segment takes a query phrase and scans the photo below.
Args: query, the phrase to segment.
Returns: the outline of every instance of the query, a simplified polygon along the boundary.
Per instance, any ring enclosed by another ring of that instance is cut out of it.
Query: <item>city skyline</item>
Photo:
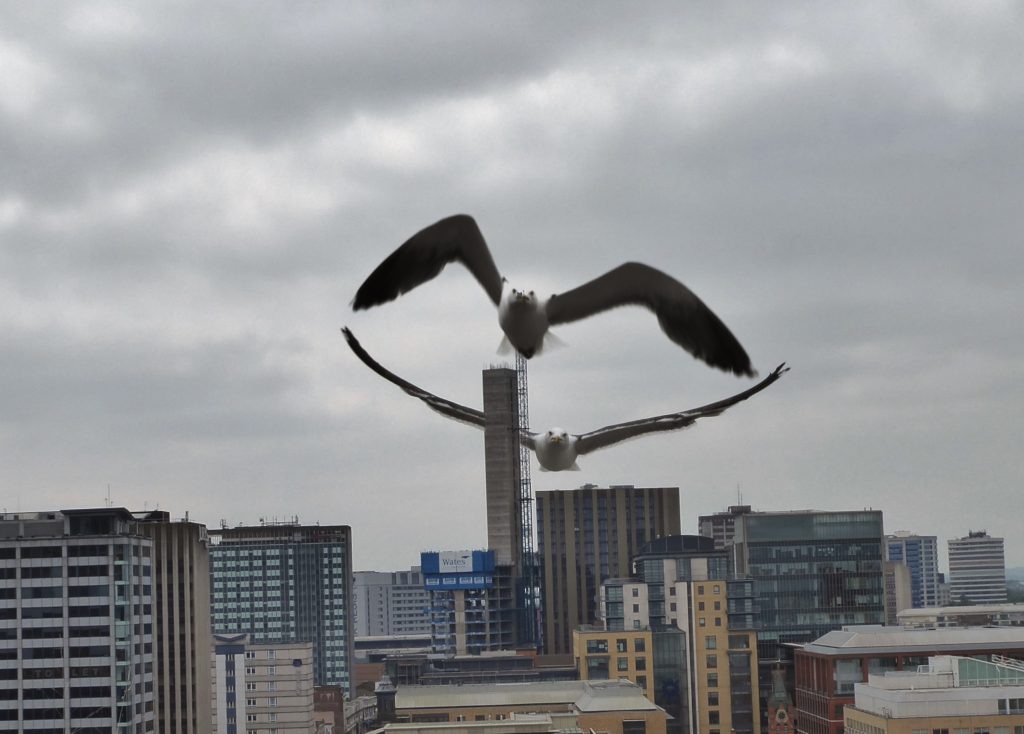
[[[793,370],[779,384],[707,424],[595,454],[571,480],[532,468],[534,492],[597,485],[679,486],[683,532],[695,532],[697,516],[724,510],[738,494],[756,509],[884,510],[887,531],[915,530],[946,540],[976,529],[1013,539],[1024,427],[1024,342],[1015,316],[1024,306],[1016,172],[1024,169],[1021,8],[1003,3],[844,5],[778,3],[749,14],[727,6],[601,4],[590,13],[548,3],[306,6],[272,2],[246,11],[201,4],[127,6],[57,2],[0,7],[0,242],[0,438],[6,511],[103,505],[189,513],[212,528],[277,516],[330,517],[353,527],[358,569],[404,569],[432,545],[486,547],[483,438],[434,416],[365,369],[347,350],[338,329],[350,325],[370,352],[409,380],[466,405],[480,405],[480,369],[505,362],[491,304],[464,268],[448,268],[436,282],[371,311],[353,313],[348,304],[375,264],[421,227],[458,211],[473,215],[510,281],[541,293],[559,292],[631,259],[658,267],[686,284],[730,327],[763,375],[784,360]],[[531,424],[577,430],[722,399],[753,384],[706,367],[666,340],[650,314],[627,307],[555,330],[566,346],[537,356],[529,364]],[[1024,546],[1010,542],[1006,564],[1024,567]]]

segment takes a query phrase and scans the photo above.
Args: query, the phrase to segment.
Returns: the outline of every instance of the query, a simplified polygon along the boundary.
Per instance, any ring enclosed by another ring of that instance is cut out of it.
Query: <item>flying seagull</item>
[[[550,326],[579,320],[618,306],[631,305],[645,306],[656,314],[661,327],[671,340],[711,366],[739,375],[754,377],[756,373],[744,349],[722,321],[688,288],[667,274],[641,263],[628,262],[576,288],[543,300],[535,292],[515,289],[499,274],[483,236],[474,219],[464,213],[445,218],[416,233],[384,260],[360,286],[351,305],[357,311],[388,302],[437,276],[447,264],[457,260],[468,268],[497,308],[499,324],[511,345],[528,359],[539,353]]]
[[[571,434],[559,427],[536,433],[525,431],[520,437],[521,444],[534,451],[542,471],[578,470],[577,457],[617,443],[649,433],[682,429],[691,425],[700,418],[717,416],[733,405],[747,399],[772,384],[789,368],[782,364],[758,384],[731,397],[694,409],[611,425],[582,434]],[[366,366],[410,395],[417,398],[442,415],[483,429],[485,425],[485,416],[483,412],[445,399],[428,392],[399,377],[382,366],[371,357],[348,328],[341,329],[350,348]]]

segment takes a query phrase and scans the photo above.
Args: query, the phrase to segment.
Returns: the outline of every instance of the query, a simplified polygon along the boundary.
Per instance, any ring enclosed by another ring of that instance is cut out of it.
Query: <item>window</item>
[[[698,611],[704,611],[705,609],[705,604],[703,601],[699,601],[698,604]]]
[[[255,675],[256,673],[256,668],[254,667],[246,666],[245,671],[246,675]]]
[[[257,704],[257,699],[253,698],[247,698],[246,701],[246,705],[250,707],[255,707]]]
[[[675,586],[670,586],[669,588],[669,592],[670,596],[674,596],[678,593]]]
[[[640,609],[639,608],[639,604],[634,604],[633,603],[632,608],[633,613],[639,613]]]
[[[705,593],[704,590],[704,586],[702,585],[698,585],[697,590],[698,595],[702,595]]]
[[[706,667],[710,669],[717,668],[717,656],[713,654],[708,654],[706,657]]]
[[[636,671],[646,671],[646,657],[637,657],[634,661]]]
[[[256,722],[257,718],[255,713],[250,713],[246,715],[246,721],[249,722]]]
[[[709,672],[707,675],[707,684],[708,688],[714,688],[718,686],[718,676],[717,672]]]
[[[628,651],[628,647],[627,640],[622,638],[618,638],[620,639],[616,639],[616,651],[621,653]]]
[[[714,585],[713,588],[713,594],[719,594],[721,593],[721,589],[719,585]]]
[[[716,649],[717,645],[717,638],[713,635],[707,635],[705,638],[705,649],[711,650],[712,649]]]
[[[632,596],[635,598],[639,597],[639,590],[637,587],[633,587],[631,591],[632,591]]]
[[[274,707],[278,706],[278,700],[276,697],[272,697],[270,698],[269,699],[269,706]]]
[[[698,620],[698,625],[702,627],[706,626],[706,618],[704,617],[699,617]]]
[[[624,720],[622,723],[622,730],[623,734],[645,734],[646,731],[645,720]]]
[[[714,604],[714,608],[717,612],[721,610],[721,602],[719,601],[715,601]]]
[[[647,689],[647,678],[644,674],[636,677],[636,684],[643,689]]]
[[[634,652],[645,652],[645,640],[642,638],[638,638],[634,640]]]
[[[673,612],[677,611],[677,607],[676,603],[672,602],[671,604],[670,602],[670,611]]]
[[[602,653],[606,653],[608,650],[608,645],[607,640],[601,639],[591,639],[587,641],[586,648],[587,654]]]
[[[708,712],[709,724],[716,725],[720,723],[720,712],[717,710],[712,710]]]
[[[623,657],[619,657],[616,661],[616,667],[617,671],[628,671],[628,658]]]
[[[721,627],[722,625],[722,618],[720,617],[715,617],[714,621],[716,627]]]
[[[255,659],[256,655],[255,651],[246,651],[245,654],[245,659],[250,660]]]
[[[730,649],[749,649],[749,640],[747,635],[729,635],[729,645]]]
[[[276,660],[276,650],[269,650],[268,653],[267,658],[270,660]]]
[[[246,690],[249,691],[255,691],[256,689],[256,683],[252,682],[247,682],[246,685]]]

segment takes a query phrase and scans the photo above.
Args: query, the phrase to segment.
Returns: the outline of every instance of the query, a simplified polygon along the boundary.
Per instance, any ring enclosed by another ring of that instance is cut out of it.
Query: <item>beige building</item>
[[[844,727],[847,734],[917,734],[921,732],[940,732],[952,734],[976,734],[992,732],[999,734],[1024,732],[1024,662],[992,655],[994,662],[954,656],[935,656],[915,671],[891,671],[883,675],[869,675],[868,682],[855,684],[855,702],[844,707]]]
[[[899,562],[887,561],[884,564],[885,609],[885,622],[887,626],[894,626],[898,624],[898,615],[901,611],[912,608],[911,577],[909,566]]]
[[[233,725],[235,734],[264,733],[311,732],[315,730],[312,643],[253,644],[246,634],[232,635],[214,635],[214,648],[212,658],[213,706],[213,733],[227,734]]]
[[[398,721],[415,724],[434,723],[480,723],[514,721],[526,714],[562,715],[563,720],[557,728],[561,730],[590,730],[604,734],[666,734],[667,713],[648,700],[637,686],[628,681],[573,681],[450,686],[402,686],[397,689],[396,714]]]
[[[209,558],[207,528],[203,525],[186,520],[172,522],[167,512],[156,511],[134,514],[140,521],[139,530],[153,541],[153,591],[156,700],[156,731],[177,734],[209,734],[211,725],[210,676],[211,634]]]
[[[649,629],[617,631],[613,632],[593,627],[584,627],[573,630],[574,654],[577,670],[581,680],[626,679],[636,684],[650,701],[654,701],[653,635]]]
[[[639,579],[611,579],[602,584],[600,607],[604,625],[612,639],[637,628],[659,630],[651,634],[652,662],[645,677],[637,674],[638,685],[660,678],[651,698],[673,717],[669,731],[687,731],[696,734],[757,734],[760,730],[760,700],[758,696],[758,660],[756,634],[749,616],[729,614],[730,601],[738,611],[753,608],[753,589],[751,580],[729,580],[726,552],[715,548],[712,538],[679,534],[652,541],[634,558]],[[653,660],[676,661],[654,669]]]

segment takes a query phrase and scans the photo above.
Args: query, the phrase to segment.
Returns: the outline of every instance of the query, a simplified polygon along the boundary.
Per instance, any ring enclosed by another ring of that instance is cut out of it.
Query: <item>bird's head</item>
[[[546,438],[549,443],[558,445],[559,444],[568,444],[569,438],[568,434],[565,430],[558,428],[552,428],[545,432]]]

